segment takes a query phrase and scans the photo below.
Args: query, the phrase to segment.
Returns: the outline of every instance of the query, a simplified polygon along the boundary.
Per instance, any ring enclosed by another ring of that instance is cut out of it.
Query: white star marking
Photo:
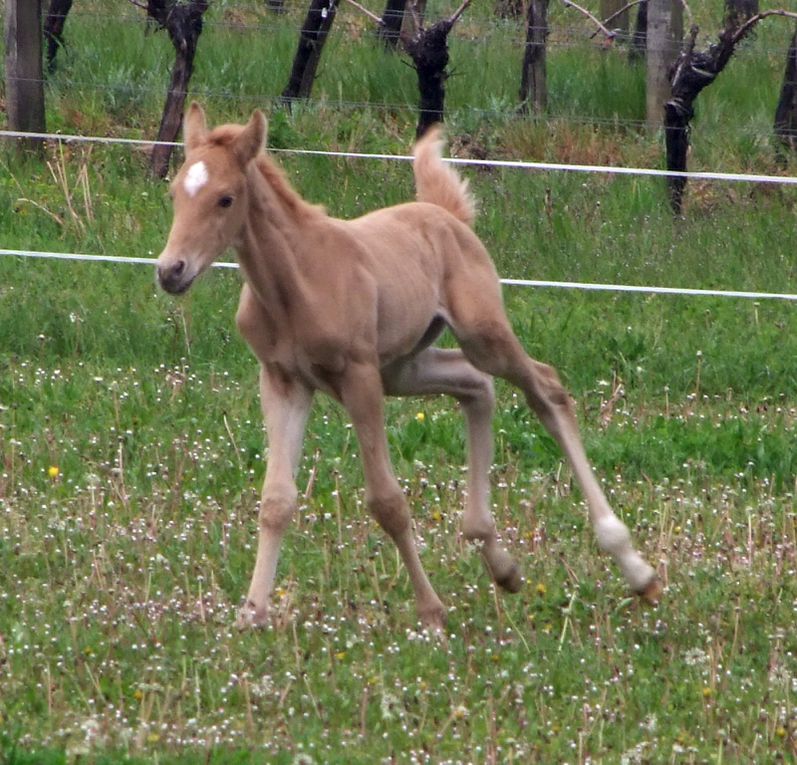
[[[207,182],[209,177],[206,165],[202,160],[194,164],[189,168],[184,180],[184,187],[189,196],[194,197]]]

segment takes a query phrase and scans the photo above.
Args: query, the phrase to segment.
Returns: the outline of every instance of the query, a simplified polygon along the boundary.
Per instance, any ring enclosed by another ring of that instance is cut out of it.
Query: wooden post
[[[453,25],[449,20],[443,19],[428,29],[420,29],[411,40],[405,40],[404,45],[416,68],[420,98],[419,107],[419,119],[416,130],[416,138],[420,138],[431,126],[444,121],[445,81],[447,77],[446,68],[449,62],[448,35]]]
[[[411,12],[405,13],[401,29],[401,38],[406,39],[411,39],[417,35],[423,25],[423,21],[426,13],[427,0],[408,0],[407,6]]]
[[[281,98],[289,106],[294,100],[309,98],[315,78],[322,51],[328,36],[337,11],[338,0],[311,0],[306,17],[303,22],[288,84],[283,91]]]
[[[694,114],[694,104],[698,96],[704,89],[712,84],[728,64],[738,45],[748,37],[762,18],[775,15],[786,15],[786,11],[774,10],[756,15],[737,27],[734,19],[728,19],[717,41],[703,51],[695,50],[699,27],[693,26],[671,72],[671,94],[665,105],[665,118],[664,122],[667,170],[686,171],[689,143],[689,127]],[[671,176],[667,178],[672,208],[677,215],[681,213],[684,190],[687,180],[682,176]]]
[[[599,15],[600,20],[604,22],[627,5],[626,0],[600,0],[599,7],[600,8]],[[626,35],[629,30],[629,10],[626,9],[607,24],[608,28],[612,30],[619,30]]]
[[[629,59],[631,62],[642,61],[646,60],[647,38],[647,24],[648,0],[642,0],[637,8],[637,13],[633,32],[631,36],[629,54]]]
[[[177,140],[182,122],[182,117],[198,43],[203,27],[203,14],[208,10],[209,0],[191,0],[179,3],[175,0],[148,0],[148,17],[152,19],[161,27],[167,30],[176,53],[170,84],[158,133],[158,142],[153,148],[150,163],[152,174],[162,179],[167,175],[172,151],[171,143]]]
[[[521,107],[521,112],[527,113],[530,105],[534,114],[541,114],[547,109],[547,90],[546,41],[548,33],[548,25],[547,16],[549,0],[530,0],[528,8],[526,41],[522,67],[520,95]]]
[[[48,72],[52,74],[56,69],[56,57],[58,50],[64,46],[63,34],[67,16],[72,6],[73,0],[51,0],[44,24],[44,37],[47,43],[46,50],[46,55]]]
[[[756,15],[759,11],[759,4],[758,0],[725,0],[725,26],[739,27],[746,21]]]
[[[397,49],[402,27],[404,20],[407,0],[387,0],[384,12],[381,18],[382,23],[378,30],[378,36],[388,50],[393,50]]]
[[[647,122],[650,127],[658,128],[663,124],[664,114],[664,105],[670,97],[670,83],[668,73],[671,65],[679,55],[683,33],[683,9],[679,0],[648,0],[647,33],[647,83],[646,105]]]
[[[797,150],[797,28],[791,40],[787,55],[787,60],[774,122],[774,129],[780,145],[776,149],[782,162],[787,158],[784,149]]]
[[[28,132],[45,132],[44,88],[42,58],[42,25],[41,0],[5,0],[5,62],[8,126],[10,130]],[[39,141],[31,140],[23,144],[27,149],[39,145]]]

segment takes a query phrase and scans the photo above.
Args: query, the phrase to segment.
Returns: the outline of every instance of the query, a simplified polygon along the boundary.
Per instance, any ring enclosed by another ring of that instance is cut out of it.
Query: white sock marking
[[[599,547],[613,557],[634,591],[640,592],[649,584],[655,576],[655,572],[652,568],[639,554],[632,546],[630,533],[625,525],[614,514],[602,518],[595,523],[595,531]]]
[[[194,197],[207,182],[209,177],[206,165],[202,160],[192,165],[188,170],[184,179],[184,187],[189,196]]]

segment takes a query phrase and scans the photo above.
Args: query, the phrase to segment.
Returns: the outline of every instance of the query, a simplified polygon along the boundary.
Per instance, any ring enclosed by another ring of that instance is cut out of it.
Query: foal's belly
[[[443,313],[437,313],[426,323],[424,331],[417,331],[406,337],[404,341],[391,348],[380,348],[380,367],[385,368],[398,360],[414,356],[434,343],[437,338],[441,335],[447,323]]]

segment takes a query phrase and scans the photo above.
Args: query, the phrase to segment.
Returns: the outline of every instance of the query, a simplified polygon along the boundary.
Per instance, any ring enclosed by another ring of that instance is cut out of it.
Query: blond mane
[[[291,214],[297,218],[305,219],[327,214],[324,206],[309,203],[302,198],[291,185],[286,176],[285,171],[265,154],[261,154],[256,159],[256,167],[271,188]]]

